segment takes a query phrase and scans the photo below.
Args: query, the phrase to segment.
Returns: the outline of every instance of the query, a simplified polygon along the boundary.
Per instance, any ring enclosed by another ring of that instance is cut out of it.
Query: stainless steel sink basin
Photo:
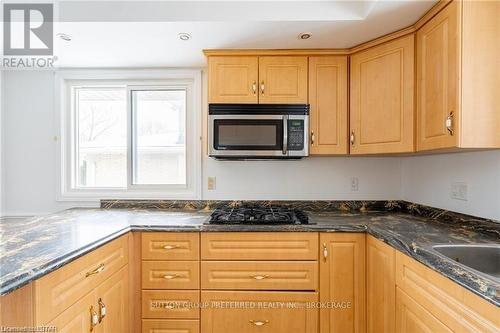
[[[489,276],[496,280],[500,281],[500,245],[479,244],[447,245],[434,245],[433,249],[445,256],[454,260],[463,265]]]

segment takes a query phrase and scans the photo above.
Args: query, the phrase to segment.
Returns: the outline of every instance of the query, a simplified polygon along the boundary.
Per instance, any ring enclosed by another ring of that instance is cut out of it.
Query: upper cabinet
[[[500,148],[500,9],[500,1],[441,1],[419,21],[415,25],[348,50],[207,50],[209,103],[259,103],[310,104],[310,155],[352,154],[357,155],[410,153],[416,151],[458,151],[462,149],[489,149]]]
[[[500,21],[500,1],[453,1],[417,31],[417,151],[460,148],[500,148],[500,61]]]
[[[307,68],[308,60],[306,56],[210,56],[208,61],[209,65],[208,77],[209,103],[260,103],[307,104]]]
[[[305,104],[308,102],[307,89],[307,81],[308,77],[307,72],[308,60],[306,56],[263,56],[259,58],[259,76],[260,88],[259,103]]]
[[[310,136],[311,140],[310,151],[312,155],[323,155],[346,154],[348,153],[347,139],[348,135],[348,62],[347,56],[315,56],[309,58],[309,92],[310,114]]]
[[[258,81],[258,57],[254,56],[215,56],[209,58],[209,71],[208,75],[209,81],[208,87],[209,93],[209,103],[258,103],[257,89]]]
[[[351,57],[350,82],[351,89],[350,96],[350,154],[395,153],[412,152],[414,148],[413,140],[414,102],[414,35],[408,35],[403,37],[357,53]]]

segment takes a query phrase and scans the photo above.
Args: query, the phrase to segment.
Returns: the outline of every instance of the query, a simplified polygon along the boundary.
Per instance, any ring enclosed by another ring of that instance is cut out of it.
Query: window
[[[200,198],[201,163],[200,140],[200,73],[196,71],[181,74],[177,72],[148,73],[139,71],[127,76],[122,71],[90,75],[81,71],[59,73],[58,83],[60,96],[61,152],[61,200],[115,198]],[[130,76],[134,78],[116,78]]]

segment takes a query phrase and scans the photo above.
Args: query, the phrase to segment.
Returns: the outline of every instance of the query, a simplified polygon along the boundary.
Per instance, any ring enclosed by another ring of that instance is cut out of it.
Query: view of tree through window
[[[185,133],[186,90],[138,90],[132,91],[133,133],[134,143],[133,163],[133,184],[186,184],[186,158]]]
[[[74,88],[74,96],[76,112],[77,148],[76,155],[78,168],[76,177],[77,187],[127,187],[127,133],[126,88]]]
[[[131,167],[132,183],[139,185],[186,185],[186,93],[186,89],[170,90],[165,89],[151,90],[131,90],[129,98],[126,87],[87,87],[74,87],[73,92],[76,146],[75,151],[76,163],[75,178],[76,188],[127,188],[127,157],[128,145],[132,143]],[[127,108],[127,98],[131,101],[132,111],[132,133],[127,132],[128,115]]]

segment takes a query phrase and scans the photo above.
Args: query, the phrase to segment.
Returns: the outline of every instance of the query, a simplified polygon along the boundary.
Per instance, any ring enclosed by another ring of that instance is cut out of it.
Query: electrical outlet
[[[215,190],[216,188],[216,177],[208,177],[208,179],[207,186],[208,190]]]
[[[351,187],[351,191],[358,191],[359,189],[359,182],[358,177],[351,177],[351,183],[350,181]]]
[[[463,182],[454,182],[451,184],[450,197],[453,199],[467,201],[468,192],[468,188],[467,183]]]

